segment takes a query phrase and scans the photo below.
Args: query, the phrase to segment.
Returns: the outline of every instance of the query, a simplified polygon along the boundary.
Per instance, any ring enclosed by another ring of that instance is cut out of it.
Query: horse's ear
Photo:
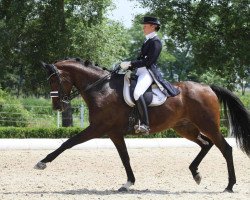
[[[47,64],[42,61],[40,61],[40,62],[42,66],[46,71],[49,75],[53,73],[54,73],[54,71],[50,64]]]
[[[41,61],[40,62],[43,68],[47,70],[46,64],[47,65],[45,62]]]

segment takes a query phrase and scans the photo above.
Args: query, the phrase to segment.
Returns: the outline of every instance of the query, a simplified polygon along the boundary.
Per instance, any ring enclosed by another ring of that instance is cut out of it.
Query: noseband
[[[65,91],[62,83],[62,79],[58,70],[55,66],[56,65],[51,64],[48,66],[50,66],[53,72],[52,75],[51,73],[47,80],[49,80],[52,78],[50,77],[56,76],[59,84],[59,91],[51,91],[50,93],[50,97],[53,98],[59,98],[61,103],[62,102],[68,104],[69,104],[70,101],[78,95],[79,95],[79,92],[77,90],[70,93],[72,94],[68,95],[67,95]]]

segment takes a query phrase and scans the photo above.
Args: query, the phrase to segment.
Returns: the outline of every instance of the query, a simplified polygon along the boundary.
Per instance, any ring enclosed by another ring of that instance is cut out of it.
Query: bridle
[[[47,66],[49,65],[53,72],[47,79],[48,80],[52,79],[51,78],[51,77],[56,76],[58,81],[59,87],[59,91],[51,91],[50,93],[50,97],[53,98],[59,98],[61,103],[62,102],[68,104],[69,104],[71,100],[80,94],[78,90],[76,90],[72,91],[69,95],[67,95],[64,89],[62,82],[63,78],[61,77],[59,72],[57,68],[54,64],[47,64]],[[84,90],[86,92],[103,82],[111,78],[111,76],[117,73],[120,69],[120,67],[119,66],[115,66],[117,67],[113,70],[107,75],[91,84],[87,86]],[[67,81],[71,82],[68,80],[67,80]]]
[[[59,86],[59,90],[57,91],[51,91],[50,93],[50,97],[53,98],[59,98],[61,103],[62,102],[68,104],[69,104],[72,99],[79,95],[79,91],[78,90],[72,91],[68,96],[66,93],[62,83],[63,78],[61,77],[59,72],[57,68],[53,64],[49,64],[53,72],[47,79],[48,81],[49,79],[50,81],[51,77],[56,76],[56,77],[58,81]]]

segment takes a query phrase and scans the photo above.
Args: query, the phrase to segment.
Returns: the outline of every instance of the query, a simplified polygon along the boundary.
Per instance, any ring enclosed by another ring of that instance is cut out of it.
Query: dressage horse
[[[180,90],[180,94],[174,97],[168,98],[164,104],[156,107],[149,107],[150,134],[172,128],[181,136],[196,143],[202,148],[189,167],[193,177],[197,184],[200,184],[201,176],[197,169],[199,165],[214,144],[220,150],[226,161],[228,173],[228,185],[224,191],[233,192],[233,187],[236,181],[232,152],[232,148],[223,137],[220,131],[220,103],[223,103],[225,107],[224,111],[228,110],[227,114],[230,124],[231,134],[235,136],[238,146],[250,157],[250,116],[239,99],[230,91],[221,87],[205,85],[188,81],[174,84]],[[93,65],[90,62],[79,59],[67,59],[51,64],[42,64],[47,71],[51,88],[53,109],[62,111],[70,99],[73,86],[77,89],[89,108],[89,126],[83,131],[67,140],[57,149],[48,155],[34,166],[37,169],[46,169],[46,163],[51,162],[59,155],[67,149],[94,138],[99,138],[106,134],[112,141],[116,147],[126,171],[127,177],[127,182],[118,191],[127,191],[131,185],[135,184],[135,178],[130,164],[130,160],[124,138],[128,130],[129,116],[131,112],[131,108],[124,101],[122,92],[124,75],[119,74],[108,71]]]

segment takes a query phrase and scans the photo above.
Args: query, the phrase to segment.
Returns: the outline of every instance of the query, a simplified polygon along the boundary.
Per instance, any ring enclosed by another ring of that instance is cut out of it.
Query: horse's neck
[[[90,69],[87,73],[83,71],[84,72],[80,73],[79,72],[78,79],[77,83],[79,84],[78,86],[81,91],[82,91],[86,90],[89,86],[93,85],[99,81],[99,80],[108,75],[108,73],[104,71],[94,69]]]
[[[86,103],[90,106],[91,102],[95,102],[99,95],[97,95],[99,92],[102,93],[104,92],[101,86],[103,83],[101,83],[98,85],[88,90],[86,90],[88,86],[89,86],[95,83],[99,80],[108,75],[108,72],[97,68],[95,67],[90,68],[92,67],[87,68],[87,67],[83,69],[80,69],[82,68],[76,70],[75,72],[70,71],[71,74],[72,72],[71,79],[73,83],[73,84],[78,90]],[[99,91],[101,91],[102,89],[102,92]]]
[[[93,83],[105,76],[107,73],[103,70],[97,67],[89,67],[74,65],[65,65],[60,69],[67,73],[70,77],[71,81],[75,87],[81,91],[85,89],[88,85]]]

